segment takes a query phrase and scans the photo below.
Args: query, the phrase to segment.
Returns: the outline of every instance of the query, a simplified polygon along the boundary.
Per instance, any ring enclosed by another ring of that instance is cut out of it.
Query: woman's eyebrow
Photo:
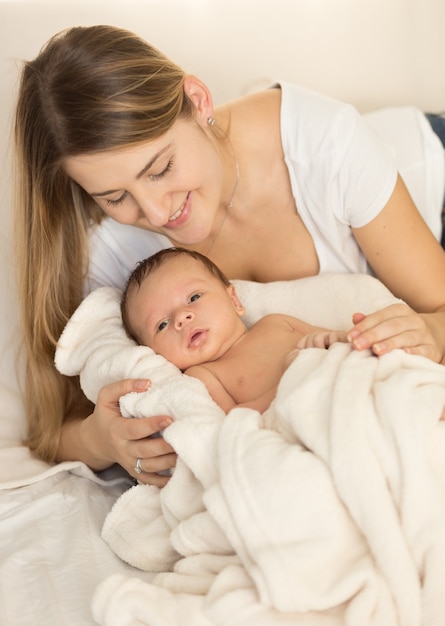
[[[90,196],[95,197],[100,197],[115,193],[116,193],[120,190],[106,190],[108,191],[100,192],[93,192],[89,194]]]
[[[139,180],[156,162],[170,147],[170,143],[163,148],[153,155],[153,156],[143,168],[136,176],[136,180]],[[115,193],[121,190],[115,189],[117,190],[109,190],[102,192],[93,192],[88,194],[94,197],[100,197]]]

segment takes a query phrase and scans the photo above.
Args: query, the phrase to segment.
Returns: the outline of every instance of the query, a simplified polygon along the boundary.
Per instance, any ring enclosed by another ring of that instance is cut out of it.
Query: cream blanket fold
[[[122,413],[134,417],[169,412],[176,420],[163,434],[179,454],[178,463],[170,482],[162,491],[138,484],[118,499],[104,526],[103,537],[119,555],[138,568],[160,572],[152,585],[118,575],[107,578],[94,594],[93,608],[96,621],[105,626],[145,625],[156,626],[210,625],[245,626],[299,625],[310,626],[440,626],[445,614],[445,461],[445,425],[439,421],[445,404],[445,367],[398,350],[381,358],[351,350],[348,344],[336,344],[328,350],[309,349],[301,352],[283,376],[275,401],[263,416],[250,409],[234,409],[225,417],[198,381],[186,377],[146,349],[129,345],[119,322],[118,292],[97,290],[83,302],[62,335],[56,357],[58,368],[68,374],[80,373],[82,384],[93,400],[102,383],[125,376],[150,376],[154,388],[142,394],[130,394],[121,399]],[[363,277],[367,299],[348,310],[345,325],[336,319],[321,325],[347,328],[354,310],[369,311],[394,301],[376,285]],[[337,301],[353,302],[348,280],[331,277]],[[332,292],[320,285],[318,305],[327,310]],[[260,286],[246,284],[246,295],[253,288],[263,303]],[[285,284],[265,288],[283,290]],[[303,317],[297,310],[282,311]]]

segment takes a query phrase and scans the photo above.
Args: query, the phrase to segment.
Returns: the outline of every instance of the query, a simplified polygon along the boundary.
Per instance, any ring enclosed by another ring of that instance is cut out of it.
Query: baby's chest
[[[295,347],[297,339],[293,334],[288,332],[276,333],[266,333],[259,333],[255,340],[241,352],[233,355],[226,364],[225,371],[225,386],[234,399],[238,402],[242,402],[267,391],[278,383],[286,367],[288,354]]]

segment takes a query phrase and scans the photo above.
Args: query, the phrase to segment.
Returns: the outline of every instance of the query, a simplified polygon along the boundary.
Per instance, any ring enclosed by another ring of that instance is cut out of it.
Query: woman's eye
[[[167,325],[167,321],[165,320],[166,321],[162,321],[158,326],[158,332],[163,330]]]
[[[197,293],[197,294],[192,295],[190,299],[190,302],[193,302],[197,300],[201,297],[202,294],[201,293]]]
[[[170,159],[168,162],[166,167],[160,173],[156,174],[150,174],[150,179],[154,181],[158,180],[165,176],[172,168],[173,163],[173,159]]]
[[[120,197],[114,200],[108,199],[106,199],[106,202],[108,206],[116,207],[117,206],[123,203],[124,200],[127,194],[125,191]]]

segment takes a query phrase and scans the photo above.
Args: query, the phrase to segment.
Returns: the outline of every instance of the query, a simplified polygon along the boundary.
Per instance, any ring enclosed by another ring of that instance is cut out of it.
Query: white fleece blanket
[[[164,490],[137,484],[118,499],[103,528],[103,537],[120,557],[141,569],[158,572],[153,584],[120,575],[110,575],[97,589],[92,607],[97,621],[105,626],[145,625],[154,626],[265,625],[344,626],[442,626],[445,613],[445,444],[444,423],[439,421],[445,402],[445,368],[398,350],[382,358],[352,351],[348,344],[336,344],[329,350],[310,349],[301,352],[282,378],[275,401],[263,417],[250,409],[234,409],[227,417],[211,400],[201,382],[182,375],[171,365],[145,348],[129,343],[119,321],[119,291],[107,289],[95,291],[83,302],[61,336],[55,364],[66,374],[80,373],[82,385],[93,401],[101,385],[124,376],[151,376],[153,388],[142,394],[130,394],[120,399],[123,414],[136,417],[167,412],[176,420],[163,434],[179,454],[178,465]],[[255,311],[250,321],[276,309],[305,318],[299,305],[307,306],[308,321],[326,326],[349,327],[352,311],[369,312],[395,300],[372,279],[352,276],[308,279],[264,286],[237,282],[239,295],[250,311],[259,301],[268,308]],[[315,320],[310,307],[322,312],[332,319]],[[318,299],[309,306],[304,295],[318,293]],[[289,302],[283,292],[293,292]]]

